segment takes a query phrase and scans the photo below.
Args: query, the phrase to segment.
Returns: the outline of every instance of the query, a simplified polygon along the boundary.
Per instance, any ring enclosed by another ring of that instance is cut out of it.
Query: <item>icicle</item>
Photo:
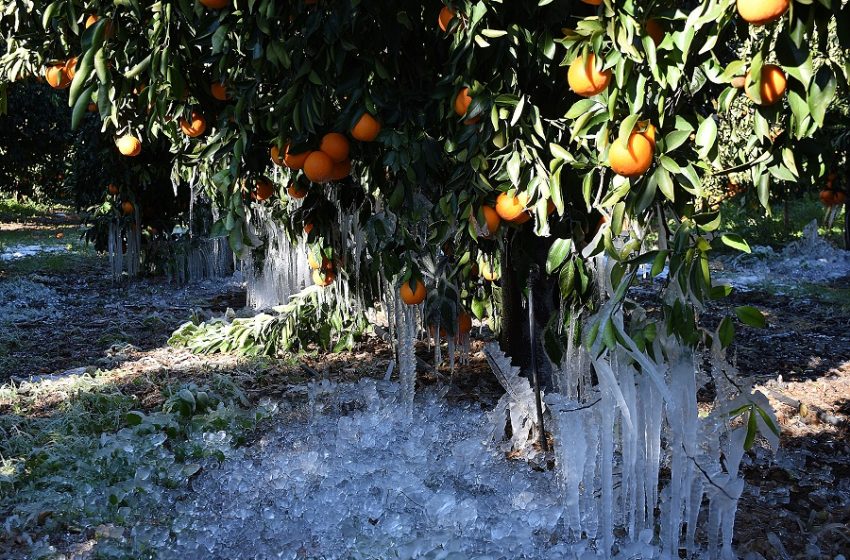
[[[415,344],[417,328],[415,307],[401,303],[397,298],[396,306],[401,308],[401,320],[398,325],[399,367],[399,376],[401,391],[401,403],[412,415],[415,393],[416,369]]]

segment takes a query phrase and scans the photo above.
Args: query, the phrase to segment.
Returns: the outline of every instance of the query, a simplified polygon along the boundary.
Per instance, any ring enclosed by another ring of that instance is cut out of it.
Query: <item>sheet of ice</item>
[[[52,245],[48,246],[35,244],[37,245],[16,245],[5,248],[0,254],[0,261],[10,261],[42,254],[67,252],[66,247]]]
[[[728,283],[734,286],[745,287],[760,284],[792,285],[804,282],[819,282],[832,280],[850,275],[850,252],[836,247],[819,236],[817,222],[813,221],[804,228],[803,236],[800,240],[790,243],[780,251],[774,251],[771,247],[755,246],[750,254],[740,254],[723,260],[724,270],[714,274],[715,283]]]

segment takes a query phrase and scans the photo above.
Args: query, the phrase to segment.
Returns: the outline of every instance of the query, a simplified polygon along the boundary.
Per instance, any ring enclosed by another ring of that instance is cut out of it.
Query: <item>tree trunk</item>
[[[844,223],[844,249],[850,251],[850,199],[845,203],[844,212],[845,210]]]
[[[523,374],[530,377],[531,355],[528,315],[524,294],[527,284],[529,268],[536,265],[540,271],[532,289],[534,290],[536,354],[539,381],[542,389],[550,388],[552,384],[552,369],[543,344],[543,331],[552,317],[559,311],[559,294],[557,278],[546,274],[545,265],[552,239],[536,237],[528,228],[507,233],[502,263],[502,329],[500,342],[504,351],[511,357],[513,364],[522,368]]]

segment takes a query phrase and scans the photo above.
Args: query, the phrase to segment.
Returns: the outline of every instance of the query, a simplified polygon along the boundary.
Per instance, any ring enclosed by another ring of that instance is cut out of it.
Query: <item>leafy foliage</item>
[[[205,323],[188,322],[178,328],[168,341],[170,345],[186,347],[196,353],[205,354],[229,352],[250,356],[274,356],[297,349],[305,350],[315,343],[321,350],[337,352],[353,348],[357,337],[365,331],[366,321],[361,311],[348,309],[337,300],[332,291],[326,293],[316,286],[311,286],[292,297],[286,305],[274,308],[276,315],[262,314],[249,318],[217,319]]]
[[[799,1],[773,25],[751,26],[738,16],[733,0],[637,2],[607,0],[598,8],[579,2],[456,1],[446,32],[437,27],[438,6],[428,2],[396,2],[239,0],[217,11],[188,0],[162,3],[57,0],[45,5],[21,2],[7,12],[0,29],[8,45],[0,70],[7,82],[42,72],[45,63],[77,56],[80,62],[69,89],[69,104],[80,121],[81,107],[95,101],[105,128],[144,139],[144,151],[160,140],[170,145],[178,176],[202,184],[221,211],[216,231],[227,235],[233,250],[242,254],[258,244],[246,222],[253,180],[270,172],[269,146],[297,153],[318,148],[325,132],[347,132],[366,111],[384,124],[375,141],[351,144],[352,176],[321,187],[293,168],[274,172],[277,181],[307,187],[306,211],[285,211],[280,220],[294,235],[314,216],[320,222],[308,238],[339,255],[345,255],[335,224],[321,209],[334,206],[360,222],[367,234],[368,251],[358,252],[361,278],[399,279],[419,275],[424,256],[471,262],[505,253],[504,268],[522,282],[531,266],[547,263],[547,281],[558,284],[561,298],[580,306],[590,305],[593,296],[587,260],[603,253],[619,263],[611,270],[615,283],[631,281],[639,264],[670,265],[670,290],[677,299],[662,309],[669,325],[689,344],[710,343],[696,326],[696,312],[705,300],[724,292],[712,288],[707,261],[721,220],[705,186],[730,173],[748,173],[762,205],[768,206],[774,182],[790,183],[820,171],[819,164],[806,166],[798,149],[823,128],[832,105],[846,94],[848,68],[841,61],[850,44],[850,7],[837,0]],[[480,234],[481,207],[505,192],[523,194],[533,222],[501,224],[510,234],[486,240]],[[645,174],[629,178],[614,174],[608,160],[613,143],[647,131],[655,130],[651,166]],[[611,84],[596,96],[585,99],[567,89],[565,67],[592,52]],[[774,105],[762,100],[762,67],[778,63],[787,79],[787,93]],[[674,228],[661,233],[659,252],[646,254],[640,231],[673,216]],[[205,117],[208,133],[193,139],[180,132],[179,121],[195,112]],[[751,123],[738,135],[724,134],[723,117],[731,108]],[[456,292],[459,301],[476,302],[471,274]],[[472,100],[463,112],[455,100],[464,87]],[[211,83],[224,84],[224,100],[211,94]],[[646,30],[651,20],[662,29],[655,39]],[[82,22],[95,13],[100,19],[86,28]]]

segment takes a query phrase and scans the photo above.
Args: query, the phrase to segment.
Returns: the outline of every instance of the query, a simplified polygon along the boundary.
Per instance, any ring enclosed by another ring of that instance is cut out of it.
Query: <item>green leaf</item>
[[[698,155],[702,158],[706,158],[711,150],[715,145],[717,138],[718,129],[714,118],[710,116],[702,122],[697,132],[695,142],[698,149]]]
[[[619,130],[618,138],[624,145],[628,145],[629,138],[634,130],[637,123],[640,118],[640,115],[634,114],[626,118],[621,124]]]
[[[744,443],[744,449],[747,450],[751,449],[754,443],[756,435],[758,430],[756,418],[754,413],[751,408],[748,415],[747,427],[747,431]]]
[[[837,90],[837,80],[834,74],[827,65],[823,65],[817,72],[815,78],[810,84],[808,95],[808,103],[810,111],[812,117],[820,128],[824,125],[827,110],[831,105]]]
[[[556,239],[550,248],[546,263],[546,270],[547,274],[550,274],[556,270],[562,265],[569,255],[571,251],[572,243],[572,239]]]
[[[131,426],[137,426],[141,424],[144,420],[145,416],[143,412],[137,411],[131,411],[127,413],[125,418],[128,425]]]
[[[721,241],[727,246],[737,250],[748,254],[752,252],[747,242],[739,235],[729,233],[731,234],[725,234],[721,236]]]
[[[727,348],[731,344],[734,339],[735,331],[733,322],[729,317],[725,317],[721,322],[718,328],[719,339],[722,347]]]
[[[750,306],[740,306],[735,308],[735,314],[744,324],[756,328],[766,328],[766,319],[760,311],[754,307]]]

